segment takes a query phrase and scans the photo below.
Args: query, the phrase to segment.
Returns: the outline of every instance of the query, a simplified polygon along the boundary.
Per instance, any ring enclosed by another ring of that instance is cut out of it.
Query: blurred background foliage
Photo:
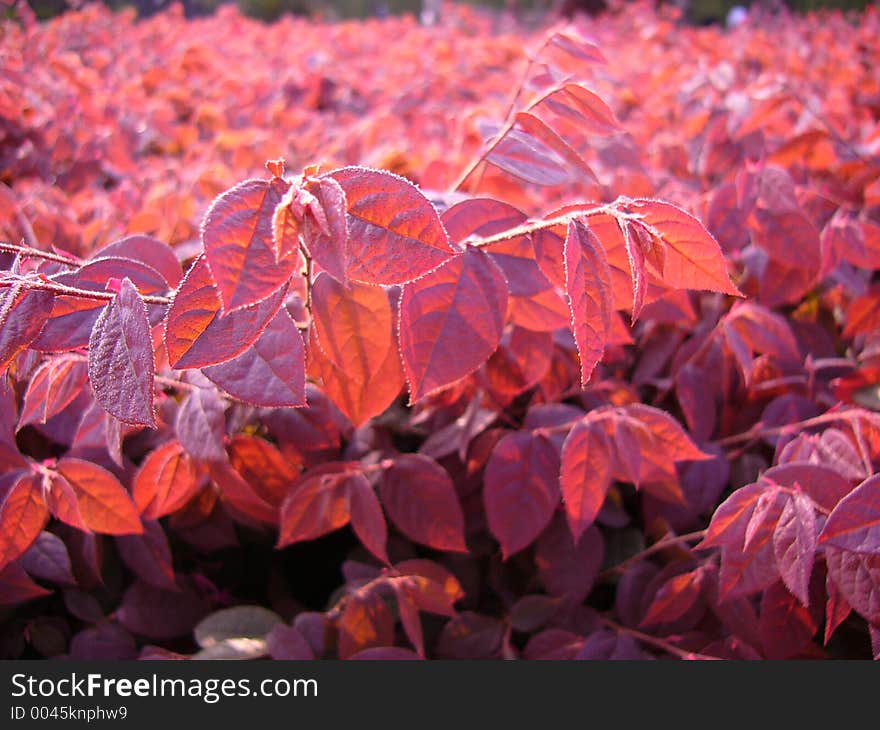
[[[235,2],[244,14],[269,22],[285,14],[322,17],[329,19],[361,18],[408,13],[418,15],[428,0],[181,0],[188,16],[210,14],[221,4]],[[575,9],[595,10],[606,6],[605,0],[586,0],[582,2],[575,0],[457,0],[463,3],[498,10],[506,8],[531,17],[543,13],[561,13],[571,15]],[[767,4],[766,0],[754,0],[753,4],[747,0],[665,0],[670,3],[686,8],[686,16],[694,23],[723,22],[727,13],[733,5]],[[824,9],[859,10],[870,4],[870,0],[770,0],[778,5],[786,5],[792,10],[800,12]],[[114,9],[134,7],[142,17],[159,11],[173,0],[103,0]],[[68,0],[26,0],[38,17],[45,19],[63,12],[68,6]],[[618,6],[625,7],[625,2],[617,2]]]

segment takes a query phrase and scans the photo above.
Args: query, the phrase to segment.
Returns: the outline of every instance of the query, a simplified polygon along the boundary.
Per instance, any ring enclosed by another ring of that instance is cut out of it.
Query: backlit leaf
[[[0,570],[21,556],[37,539],[47,522],[49,515],[42,493],[42,478],[37,474],[19,472],[5,476],[0,484]]]
[[[352,528],[365,547],[382,562],[387,564],[389,561],[386,549],[387,537],[387,527],[382,508],[370,482],[362,473],[353,473],[346,482],[348,492],[350,517]]]
[[[310,376],[320,379],[323,392],[348,418],[354,426],[359,427],[371,418],[384,412],[403,390],[405,383],[401,361],[397,348],[393,346],[388,349],[384,360],[375,372],[357,371],[358,361],[350,362],[345,369],[338,368],[325,356],[316,340],[313,327],[310,334],[311,339],[309,351],[309,372]]]
[[[118,535],[143,533],[143,528],[137,510],[128,493],[119,481],[110,472],[95,464],[74,458],[62,458],[54,468],[72,487],[75,492],[80,513],[87,527],[95,532]]]
[[[815,511],[813,504],[806,495],[796,492],[787,500],[773,535],[774,553],[781,577],[787,589],[805,606],[809,606],[809,584],[814,561],[817,541],[817,533]]]
[[[656,238],[653,245],[663,247],[662,267],[659,273],[664,284],[677,288],[704,289],[740,296],[740,292],[731,281],[725,260],[717,242],[699,221],[691,215],[671,204],[652,200],[636,200],[626,206],[628,210],[638,215],[640,220]]]
[[[183,448],[179,441],[173,439],[163,443],[147,455],[133,480],[133,498],[144,519],[156,519],[172,513],[181,508],[195,493],[198,488],[195,470],[189,455]]]
[[[49,359],[40,366],[30,379],[19,418],[18,429],[30,423],[43,423],[66,408],[82,391],[88,381],[88,368],[86,360],[79,356],[61,355]]]
[[[581,364],[581,385],[586,386],[596,365],[602,357],[608,335],[613,301],[611,290],[610,273],[604,251],[595,236],[588,227],[576,221],[569,224],[564,246],[566,295],[571,313],[571,325]]]
[[[374,592],[363,594],[354,594],[350,596],[338,624],[339,638],[338,650],[340,659],[346,659],[357,653],[366,649],[391,646],[394,642],[394,621],[388,608],[382,599]]]
[[[0,290],[0,374],[4,371],[19,352],[23,350],[39,335],[52,311],[54,298],[51,292],[41,291],[23,291],[16,285]]]
[[[346,194],[341,185],[332,177],[323,177],[308,185],[308,190],[314,195],[320,208],[321,221],[310,206],[306,211],[303,228],[306,244],[312,257],[316,263],[339,282],[347,283],[347,270],[349,258],[349,237]]]
[[[841,500],[830,514],[823,528],[819,539],[820,543],[853,552],[880,556],[880,475],[874,475],[865,481]]]
[[[350,367],[353,375],[376,372],[384,361],[393,341],[391,306],[386,292],[382,288],[355,283],[345,286],[327,274],[322,273],[315,279],[312,289],[312,309],[319,346],[333,364],[344,371]]]
[[[287,287],[280,287],[253,306],[221,314],[221,301],[204,256],[199,256],[178,286],[165,319],[165,345],[170,366],[177,368],[200,368],[224,362],[242,354],[257,339],[281,306]]]
[[[507,306],[507,287],[502,274],[484,251],[469,248],[465,253],[456,257],[417,281],[404,287],[400,306],[400,344],[406,376],[410,386],[411,399],[415,401],[470,374],[490,356],[501,340]]]
[[[485,468],[483,497],[490,532],[499,540],[505,559],[531,544],[549,523],[559,503],[559,456],[552,442],[544,436],[523,431],[509,434],[496,444]]]
[[[588,423],[579,423],[568,433],[561,454],[560,484],[565,512],[573,539],[578,540],[582,534],[595,520],[601,509],[611,482],[611,457],[604,434]]]
[[[189,392],[177,411],[174,424],[175,432],[180,443],[192,457],[208,461],[225,461],[226,455],[224,444],[226,426],[223,403],[213,389],[194,387]]]
[[[305,384],[305,349],[301,334],[286,309],[281,307],[250,348],[241,354],[225,362],[202,368],[202,373],[232,397],[252,405],[267,407],[297,407],[306,405]]]
[[[330,462],[305,472],[293,482],[280,508],[280,520],[277,546],[282,547],[300,541],[311,540],[340,528],[349,523],[350,511],[347,481],[351,468],[348,464]]]
[[[153,382],[155,366],[151,331],[146,309],[138,291],[127,277],[122,280],[120,288],[113,300],[105,307],[95,324],[89,342],[88,366],[89,378],[96,400],[109,413],[123,422],[156,427],[153,405]]]
[[[436,549],[466,552],[464,537],[464,519],[453,482],[448,473],[431,458],[418,454],[404,454],[394,460],[394,464],[383,472],[379,486],[379,492],[384,508],[395,525],[412,540]]]
[[[400,284],[417,279],[438,266],[455,254],[456,250],[450,243],[436,211],[427,198],[410,182],[389,172],[357,167],[346,167],[327,174],[341,186],[346,196],[349,240],[353,242],[348,255],[348,277],[365,283],[385,285]]]
[[[248,180],[227,191],[214,200],[204,219],[201,232],[205,253],[205,260],[216,285],[223,312],[227,313],[256,304],[278,290],[293,274],[294,256],[277,260],[273,239],[273,216],[278,205],[290,184],[277,178],[272,180]]]

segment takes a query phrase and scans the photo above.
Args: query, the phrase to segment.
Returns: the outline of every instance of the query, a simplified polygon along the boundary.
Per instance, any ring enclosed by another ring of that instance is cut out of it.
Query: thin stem
[[[531,221],[486,237],[478,237],[467,239],[466,244],[476,247],[481,247],[508,240],[532,233],[536,231],[543,230],[561,225],[566,225],[573,220],[584,217],[589,217],[604,214],[620,217],[625,215],[615,208],[616,203],[610,203],[580,210],[571,211],[565,214],[544,220]]]
[[[158,375],[154,375],[154,381],[156,384],[164,387],[192,392],[198,389],[197,387],[176,379]]]
[[[675,545],[697,541],[704,538],[707,532],[706,529],[675,536],[666,536],[647,548],[631,556],[625,560],[603,571],[600,575],[600,579],[606,579],[617,573],[623,572],[629,565],[642,560],[662,550]]]
[[[37,258],[61,264],[72,267],[78,266],[82,263],[77,259],[41,250],[32,246],[22,246],[4,242],[0,242],[0,252],[12,253],[27,258]]]
[[[784,435],[791,432],[840,420],[841,414],[837,413],[826,413],[805,420],[776,427],[763,427],[758,425],[744,432],[719,439],[717,443],[722,446],[728,446],[768,436]]]
[[[549,35],[537,51],[528,57],[526,66],[505,113],[504,122],[501,128],[481,152],[462,172],[447,192],[453,193],[459,190],[478,167],[483,163],[502,140],[514,128],[516,121],[516,103],[520,98],[538,55],[547,45],[549,41]],[[560,89],[558,84],[524,107],[524,112],[533,108],[539,103]]]
[[[27,290],[47,291],[59,295],[68,296],[105,302],[111,302],[117,294],[109,291],[97,291],[82,289],[65,285],[46,279],[21,278],[12,280],[0,280],[0,287],[7,287],[21,285]],[[169,306],[172,300],[168,297],[152,295],[142,295],[142,300],[147,304],[153,304],[163,306]]]
[[[603,616],[601,620],[605,626],[619,633],[628,635],[637,640],[662,650],[682,660],[719,660],[720,658],[715,656],[707,655],[685,650],[664,639],[658,638],[634,629],[623,626],[614,621]]]
[[[314,320],[312,308],[312,282],[314,262],[310,254],[305,245],[301,243],[300,248],[300,252],[305,261],[305,272],[306,298],[305,307],[308,314],[310,323]],[[305,327],[299,327],[299,323],[298,326],[301,330],[308,329],[308,325]]]

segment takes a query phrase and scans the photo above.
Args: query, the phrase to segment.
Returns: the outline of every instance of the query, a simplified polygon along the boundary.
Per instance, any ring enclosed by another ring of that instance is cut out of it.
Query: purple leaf
[[[89,342],[88,366],[89,378],[96,399],[105,410],[121,421],[156,428],[156,423],[153,411],[153,382],[155,366],[151,330],[145,305],[133,283],[127,277],[122,280],[119,291],[114,298],[104,309],[94,325]]]

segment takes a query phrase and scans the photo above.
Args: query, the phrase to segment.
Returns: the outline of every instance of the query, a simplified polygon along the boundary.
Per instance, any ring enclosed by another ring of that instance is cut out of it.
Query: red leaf
[[[202,224],[202,237],[207,265],[217,288],[223,311],[227,313],[256,304],[278,290],[290,278],[296,260],[294,256],[278,259],[273,240],[273,218],[276,208],[289,187],[289,183],[277,178],[272,180],[248,180],[230,189],[214,200]]]
[[[873,286],[868,292],[855,298],[850,302],[845,319],[845,327],[841,335],[845,338],[851,338],[861,334],[868,334],[873,331],[880,329],[880,286]]]
[[[349,660],[368,660],[391,661],[420,660],[423,658],[420,655],[408,649],[397,647],[373,647],[355,653],[348,657]]]
[[[850,614],[852,610],[830,576],[826,571],[826,589],[827,597],[825,613],[825,626],[823,642],[826,645],[835,631]]]
[[[609,269],[604,250],[588,227],[576,221],[571,221],[564,244],[565,286],[572,319],[571,324],[581,364],[581,385],[585,387],[596,365],[601,359],[604,352],[610,326],[613,301]]]
[[[338,623],[338,654],[340,659],[347,659],[365,649],[391,646],[394,642],[394,620],[383,599],[374,592],[364,594],[356,593],[349,597]]]
[[[496,444],[485,468],[483,495],[489,529],[499,542],[505,559],[532,543],[549,523],[559,503],[559,457],[555,446],[544,436],[523,431],[509,434]]]
[[[30,575],[59,584],[71,586],[76,585],[70,558],[66,545],[59,537],[49,531],[42,531],[32,545],[21,557],[18,562]]]
[[[52,311],[54,297],[51,292],[33,290],[24,292],[18,285],[0,290],[0,373],[4,372],[11,361],[39,335]]]
[[[270,505],[278,506],[286,495],[290,485],[299,474],[295,468],[273,444],[261,438],[243,434],[239,434],[232,439],[228,447],[230,462],[235,470],[250,484],[256,494]]]
[[[348,479],[353,470],[350,464],[339,462],[330,462],[304,472],[291,486],[280,508],[280,520],[277,547],[282,547],[299,541],[312,540],[342,527],[348,523],[350,516]]]
[[[347,283],[347,269],[349,258],[349,237],[346,195],[341,185],[333,177],[325,177],[311,182],[306,188],[315,196],[323,221],[317,218],[311,206],[306,209],[303,228],[306,245],[313,259],[329,274],[343,284]]]
[[[133,480],[133,497],[138,509],[146,520],[154,520],[177,511],[195,494],[199,486],[190,456],[185,452],[179,441],[173,439],[163,443],[147,455]]]
[[[494,392],[505,395],[517,395],[538,384],[548,372],[552,364],[553,348],[553,335],[548,332],[537,332],[513,325],[507,328],[498,347],[486,363],[485,375],[489,385]]]
[[[379,486],[379,491],[384,508],[395,525],[410,539],[436,549],[463,552],[467,551],[464,539],[464,519],[453,482],[446,471],[431,458],[418,454],[404,454],[394,459],[394,464],[383,472]]]
[[[51,591],[47,590],[33,582],[20,565],[11,563],[0,570],[0,605],[14,605],[24,603],[31,600],[45,596],[50,595]]]
[[[88,380],[88,370],[86,361],[80,356],[61,355],[52,358],[42,364],[32,376],[28,385],[18,424],[19,429],[30,423],[43,423],[66,408],[82,391]]]
[[[646,301],[648,289],[648,271],[646,263],[646,247],[641,240],[646,237],[642,232],[630,223],[618,220],[627,257],[630,278],[632,283],[632,295],[631,322],[635,323],[639,317]]]
[[[505,631],[504,623],[496,618],[482,615],[469,611],[464,611],[445,624],[437,640],[436,647],[437,659],[500,659],[500,651]]]
[[[180,443],[192,457],[207,461],[222,461],[226,459],[224,444],[226,428],[224,404],[213,389],[193,387],[179,408],[175,418],[175,432]]]
[[[248,350],[229,361],[202,368],[202,373],[231,396],[249,404],[264,407],[297,407],[306,405],[305,384],[305,349],[301,334],[286,309],[282,307]]]
[[[851,492],[851,482],[836,471],[824,465],[801,463],[788,463],[772,467],[761,475],[759,482],[765,484],[769,483],[800,489],[821,508],[827,512],[832,511],[842,498]]]
[[[178,286],[165,319],[165,345],[169,363],[174,368],[200,368],[224,362],[240,355],[254,343],[279,309],[286,293],[286,287],[281,287],[253,306],[221,314],[221,301],[204,256],[199,256]]]
[[[66,272],[52,276],[55,282],[68,286],[94,291],[105,292],[110,281],[129,277],[142,295],[163,294],[169,289],[169,285],[162,274],[152,267],[131,258],[124,257],[95,258],[72,272]],[[85,347],[88,343],[91,332],[103,306],[100,301],[73,296],[55,296],[51,317],[39,335],[31,344],[32,348],[47,351],[66,351]],[[162,307],[149,307],[150,318],[161,317]]]
[[[182,275],[181,266],[173,250],[167,243],[147,235],[136,234],[130,235],[111,243],[95,252],[91,258],[100,258],[119,257],[136,260],[150,267],[159,273],[167,283],[169,287],[177,287]]]
[[[809,606],[809,585],[815,556],[817,541],[817,533],[815,511],[812,501],[804,494],[797,492],[790,496],[786,502],[773,535],[774,553],[781,577],[786,587],[804,606]]]
[[[441,217],[442,222],[452,240],[462,245],[469,236],[485,237],[515,228],[527,221],[527,216],[514,206],[491,198],[468,198],[451,206],[444,211]],[[513,240],[517,242],[528,242],[528,238],[524,236]],[[507,274],[507,269],[500,259],[495,260]],[[494,250],[494,245],[489,250]]]
[[[72,485],[59,474],[55,473],[44,477],[48,486],[44,488],[47,505],[52,515],[62,522],[91,535],[91,530],[85,522],[79,506],[78,496]]]
[[[389,172],[358,167],[347,167],[328,173],[342,188],[346,196],[349,239],[358,245],[349,248],[348,273],[350,278],[366,283],[385,285],[400,284],[417,279],[449,259],[456,251],[450,243],[436,211],[427,198],[410,182]]]
[[[315,653],[303,635],[294,627],[279,623],[274,626],[266,636],[266,647],[269,654],[274,660],[312,660],[316,659]]]
[[[824,550],[829,577],[852,608],[871,623],[880,624],[880,556],[853,552],[828,544]]]
[[[422,559],[404,560],[394,566],[394,572],[399,576],[410,576],[418,579],[414,585],[419,590],[411,593],[419,609],[437,614],[451,616],[455,614],[454,603],[464,597],[464,592],[458,580],[446,569],[434,562]]]
[[[142,580],[158,588],[168,590],[176,590],[175,577],[171,549],[163,529],[157,521],[145,521],[143,535],[119,535],[115,539],[120,557],[127,567],[131,570]]]
[[[880,556],[880,473],[866,480],[841,500],[833,510],[824,525],[819,540],[820,544],[829,545],[853,552]]]
[[[742,295],[730,279],[726,261],[717,242],[698,220],[684,211],[668,203],[650,200],[637,200],[627,204],[627,210],[638,215],[640,224],[644,224],[655,239],[653,244],[663,246],[662,267],[659,272],[662,282],[670,287],[716,291],[737,296]]]
[[[759,627],[765,658],[772,660],[780,660],[794,657],[807,647],[818,628],[808,609],[797,600],[785,587],[781,582],[776,582],[765,591],[762,598]]]
[[[706,535],[698,545],[701,549],[711,547],[723,546],[738,550],[742,549],[745,537],[745,531],[758,499],[764,488],[761,484],[749,484],[733,492],[715,511],[711,519]]]
[[[575,180],[579,179],[592,182],[596,181],[596,175],[581,155],[562,135],[543,119],[531,112],[517,112],[515,119],[515,131],[520,130],[540,143],[566,164],[568,175]]]
[[[641,627],[659,624],[673,622],[679,619],[690,611],[701,597],[704,571],[699,568],[676,575],[667,580],[655,593],[640,623]]]
[[[737,302],[723,320],[724,328],[733,328],[750,351],[770,355],[783,364],[800,363],[801,357],[797,341],[789,323],[785,318],[758,304],[751,302]]]
[[[208,463],[208,471],[228,512],[237,520],[246,524],[261,523],[276,525],[278,521],[278,507],[267,502],[256,493],[251,485],[234,469],[228,461],[213,461]]]
[[[126,590],[116,616],[120,623],[131,632],[155,640],[166,640],[191,634],[195,626],[208,612],[210,607],[207,600],[201,596],[189,585],[180,586],[178,590],[168,591],[160,589],[138,580]]]
[[[73,489],[76,495],[79,511],[86,526],[96,532],[117,535],[143,533],[143,528],[136,509],[127,491],[111,473],[97,465],[76,458],[62,458],[57,464],[55,469]]]
[[[102,311],[92,331],[89,343],[88,364],[89,379],[96,399],[105,410],[121,421],[156,428],[156,423],[153,411],[154,387],[153,382],[155,366],[151,329],[144,303],[130,279],[126,277],[122,281],[120,289],[114,298]]]
[[[750,217],[752,237],[755,244],[767,252],[771,258],[791,266],[806,270],[813,276],[818,273],[821,261],[820,242],[819,233],[808,217],[799,210],[768,210],[764,208],[756,208]],[[792,251],[797,251],[797,257],[792,257]]]
[[[548,46],[559,50],[572,66],[562,65],[566,70],[581,72],[584,63],[607,64],[607,61],[597,46],[581,37],[573,26],[563,31],[553,33],[548,40]]]
[[[485,362],[497,347],[501,339],[507,307],[507,287],[502,274],[486,253],[477,249],[468,249],[464,254],[457,256],[412,284],[404,287],[400,307],[400,344],[406,376],[410,385],[411,399],[415,401],[468,375]]]
[[[499,142],[495,143],[491,151],[486,157],[486,161],[507,173],[528,183],[543,186],[561,185],[572,181],[566,160],[544,141],[521,129],[509,128]],[[496,124],[483,123],[480,128],[486,138],[494,138],[501,130]]]
[[[591,424],[581,422],[571,429],[563,445],[561,457],[560,483],[565,511],[573,539],[578,540],[583,532],[594,522],[601,509],[611,482],[611,457],[604,433]]]
[[[312,310],[318,343],[323,352],[335,366],[345,372],[350,369],[353,376],[376,373],[385,360],[393,342],[392,313],[388,295],[382,288],[354,283],[346,287],[327,274],[322,273],[315,279],[312,289]]]
[[[399,578],[392,578],[390,582],[397,598],[398,612],[401,623],[407,636],[412,643],[420,657],[425,656],[423,633],[418,608],[417,597],[419,580],[415,578],[408,576]]]
[[[381,506],[372,486],[362,473],[353,473],[347,481],[351,525],[355,533],[366,548],[382,562],[388,564],[389,560],[386,549],[387,535],[387,527]]]
[[[576,659],[584,644],[583,638],[567,630],[556,628],[550,628],[532,636],[528,641],[523,651],[523,658],[527,660],[548,660],[559,661]]]
[[[384,361],[375,372],[359,372],[355,370],[356,361],[348,364],[345,370],[338,368],[324,355],[315,339],[314,328],[312,328],[309,352],[309,374],[321,381],[323,391],[345,415],[355,427],[361,426],[372,418],[384,412],[397,398],[404,386],[404,376],[399,354],[395,346],[389,348]],[[310,399],[310,405],[314,408],[314,400]]]
[[[554,92],[533,108],[547,107],[559,116],[567,118],[581,129],[585,128],[597,133],[606,134],[620,128],[612,110],[600,97],[579,83],[567,83],[559,90]]]
[[[37,539],[47,522],[49,515],[42,493],[42,479],[40,475],[31,473],[18,472],[4,476],[0,485],[0,570],[21,556]]]
[[[636,640],[629,635],[602,629],[587,637],[580,649],[573,658],[579,660],[595,660],[606,661],[610,660],[631,661],[638,660],[642,661],[654,658],[642,650]]]
[[[548,593],[554,596],[567,596],[577,603],[582,602],[589,594],[592,589],[603,563],[605,554],[605,545],[602,535],[594,525],[581,533],[579,540],[575,543],[564,520],[557,518],[551,522],[550,526],[542,533],[537,542],[535,552],[535,562],[538,572],[538,576]]]

